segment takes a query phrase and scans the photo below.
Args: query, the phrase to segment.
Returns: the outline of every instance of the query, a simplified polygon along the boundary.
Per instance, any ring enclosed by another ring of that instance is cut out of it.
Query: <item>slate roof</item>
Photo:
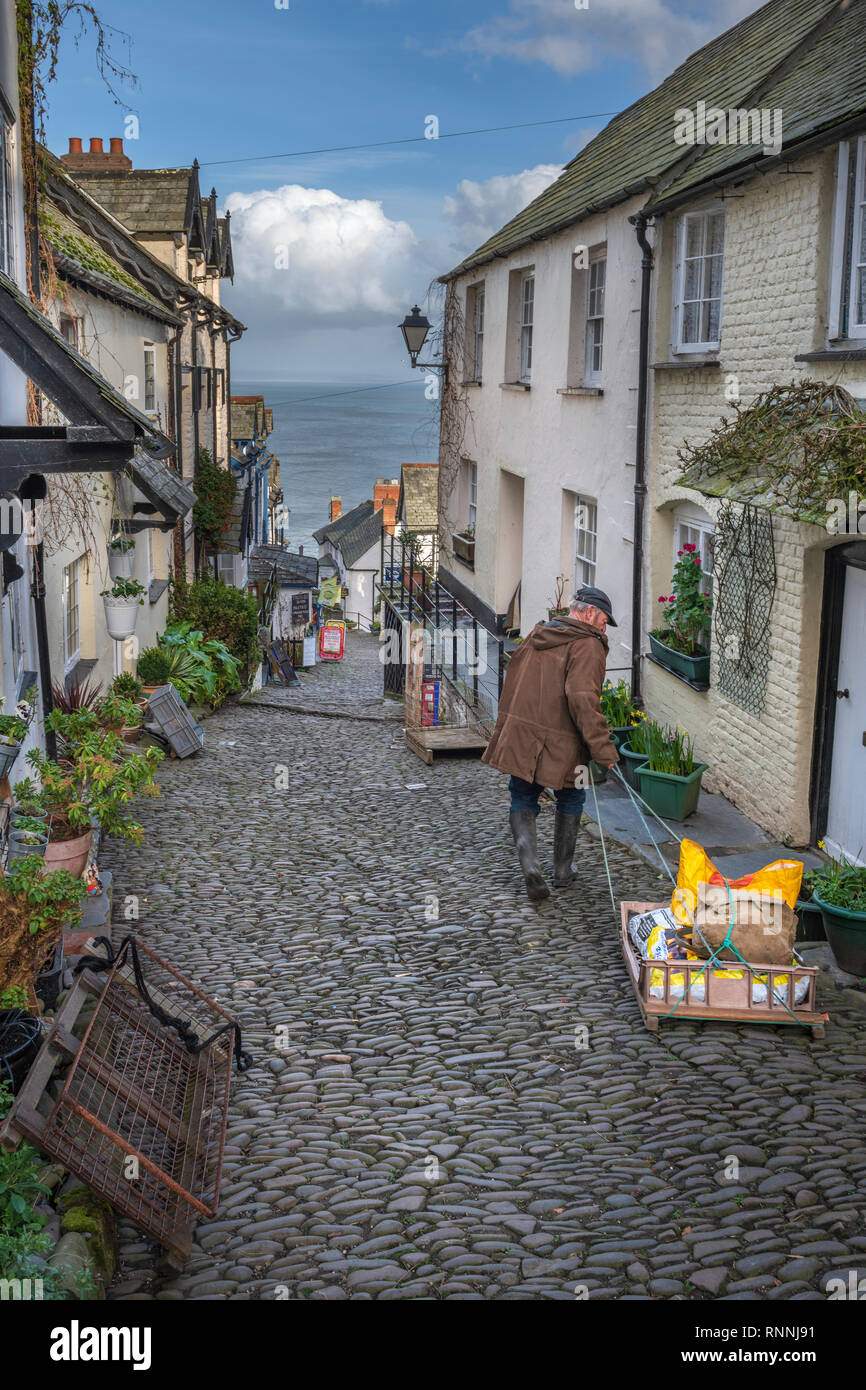
[[[415,533],[438,532],[438,487],[439,467],[437,463],[407,463],[402,465],[397,514],[404,522],[409,531]]]
[[[59,207],[44,194],[39,203],[39,223],[42,234],[51,247],[56,270],[61,279],[84,287],[153,319],[179,326],[183,320],[151,295]]]
[[[263,396],[231,396],[231,428],[233,441],[248,440],[265,437],[272,428],[272,412],[265,409]],[[271,417],[269,426],[267,416]]]
[[[335,544],[345,535],[373,512],[374,504],[371,499],[367,499],[339,517],[335,521],[331,521],[313,533],[314,537],[320,545],[326,541]]]
[[[195,492],[177,473],[163,462],[147,454],[145,450],[137,447],[129,466],[129,471],[138,488],[158,507],[168,521],[175,522],[191,510],[196,500]]]
[[[444,282],[564,229],[583,218],[643,192],[655,194],[657,209],[676,186],[680,195],[701,182],[706,171],[715,173],[761,154],[761,148],[728,145],[688,151],[674,142],[674,112],[682,107],[694,111],[699,100],[724,109],[768,103],[764,91],[786,92],[794,104],[793,126],[789,129],[787,108],[783,108],[785,144],[855,108],[863,105],[863,0],[772,0],[693,54],[660,85],[617,116],[567,165],[555,182],[478,249],[440,280]],[[809,99],[809,82],[824,85],[820,63],[835,70],[835,77],[827,82],[827,117],[819,99]],[[822,24],[833,24],[833,34],[824,40]],[[847,37],[844,48],[838,41],[843,32]]]
[[[248,575],[251,580],[268,580],[273,564],[277,564],[279,583],[284,584],[291,584],[314,587],[318,585],[319,562],[315,556],[304,555],[271,545],[258,545],[252,549],[249,562]]]
[[[202,202],[198,187],[198,165],[184,168],[144,170],[136,169],[121,173],[91,173],[76,171],[74,180],[114,216],[134,233],[186,233],[192,249],[204,249],[205,230],[202,215]]]

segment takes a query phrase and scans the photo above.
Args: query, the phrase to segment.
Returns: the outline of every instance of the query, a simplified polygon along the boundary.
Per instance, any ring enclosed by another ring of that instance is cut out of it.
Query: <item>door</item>
[[[824,839],[827,851],[866,866],[866,570],[849,564],[845,568],[845,578],[838,674],[835,693],[836,703],[827,823]]]

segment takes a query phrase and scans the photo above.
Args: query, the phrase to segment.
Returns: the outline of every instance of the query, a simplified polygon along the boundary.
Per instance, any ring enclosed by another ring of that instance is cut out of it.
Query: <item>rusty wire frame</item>
[[[74,1173],[155,1240],[171,1249],[200,1217],[214,1217],[218,1206],[234,1040],[232,1027],[196,1052],[189,1051],[176,1031],[157,1020],[139,994],[126,946],[111,968],[54,1107],[37,1139],[40,1147],[66,1163]],[[137,945],[151,998],[165,1012],[186,1022],[201,1040],[235,1019],[159,956],[139,941]]]

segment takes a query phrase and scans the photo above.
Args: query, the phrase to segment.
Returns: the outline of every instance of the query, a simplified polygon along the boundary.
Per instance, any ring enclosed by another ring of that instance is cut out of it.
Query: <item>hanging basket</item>
[[[109,574],[112,580],[119,578],[132,578],[135,552],[133,547],[125,551],[111,549],[109,545],[108,552],[108,562]]]
[[[123,640],[133,635],[136,628],[139,606],[139,598],[125,598],[108,596],[103,598],[107,631],[109,636],[115,640]]]
[[[21,750],[22,744],[10,744],[0,743],[0,780],[8,776]]]

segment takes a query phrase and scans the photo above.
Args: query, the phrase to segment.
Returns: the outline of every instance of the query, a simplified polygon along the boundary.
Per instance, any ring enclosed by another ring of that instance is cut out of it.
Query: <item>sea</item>
[[[262,394],[265,406],[273,408],[274,430],[267,444],[279,460],[284,501],[289,509],[289,546],[294,552],[302,545],[306,554],[319,554],[312,533],[328,522],[330,496],[341,496],[343,513],[372,495],[377,478],[399,478],[401,463],[437,460],[439,425],[438,402],[425,399],[425,376],[418,372],[417,380],[390,386],[373,383],[260,382],[232,379],[232,395]]]

